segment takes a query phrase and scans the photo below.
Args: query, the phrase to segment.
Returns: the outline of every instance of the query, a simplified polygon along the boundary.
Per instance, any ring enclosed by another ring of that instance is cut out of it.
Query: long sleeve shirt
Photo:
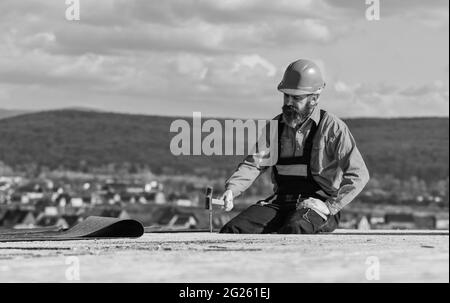
[[[312,177],[320,186],[325,194],[326,202],[331,214],[335,214],[354,199],[362,190],[369,180],[368,170],[358,149],[355,141],[346,124],[339,118],[327,112],[314,137],[310,164]],[[226,183],[226,189],[231,190],[236,197],[249,188],[259,175],[272,168],[271,166],[263,166],[260,153],[248,154]],[[313,123],[319,124],[320,118],[320,109],[317,105],[309,118],[299,128],[284,127],[281,136],[281,147],[279,157],[286,157],[301,156],[306,139]],[[272,169],[272,179],[275,193],[277,186]]]

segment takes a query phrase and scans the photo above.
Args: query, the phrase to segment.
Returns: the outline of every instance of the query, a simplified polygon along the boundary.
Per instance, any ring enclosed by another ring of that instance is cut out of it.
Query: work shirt
[[[366,165],[346,124],[339,118],[327,112],[320,124],[314,138],[311,156],[311,174],[323,191],[322,195],[326,198],[326,202],[331,214],[335,214],[354,199],[362,190],[369,180],[369,175]],[[302,156],[306,139],[313,123],[319,124],[320,118],[320,109],[317,105],[308,119],[299,127],[295,129],[286,125],[283,129],[280,139],[279,158]],[[254,153],[247,156],[230,178],[226,182],[226,189],[232,191],[235,198],[248,189],[260,174],[271,168],[271,166],[262,166],[261,153]],[[272,169],[272,181],[274,185],[274,193],[278,189]],[[275,119],[283,117],[279,115]]]

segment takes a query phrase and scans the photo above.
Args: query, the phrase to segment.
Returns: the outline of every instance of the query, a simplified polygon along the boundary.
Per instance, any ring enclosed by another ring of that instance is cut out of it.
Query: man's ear
[[[316,104],[318,99],[318,95],[317,94],[313,94],[311,97],[310,102],[311,105],[315,105]]]

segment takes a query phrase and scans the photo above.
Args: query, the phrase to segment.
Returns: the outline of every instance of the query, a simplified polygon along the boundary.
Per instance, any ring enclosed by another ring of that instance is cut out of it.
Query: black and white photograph
[[[313,284],[449,283],[449,1],[443,0],[51,0],[0,0],[0,283],[122,283],[150,283],[154,288],[166,286],[167,298],[177,302],[273,302],[283,293],[277,287]]]

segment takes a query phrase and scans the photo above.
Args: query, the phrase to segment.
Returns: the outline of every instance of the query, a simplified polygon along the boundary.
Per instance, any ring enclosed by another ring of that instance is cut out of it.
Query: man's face
[[[316,105],[317,95],[310,94],[304,95],[292,95],[284,94],[284,98],[283,113],[284,119],[290,127],[295,128],[306,120],[312,112]]]

